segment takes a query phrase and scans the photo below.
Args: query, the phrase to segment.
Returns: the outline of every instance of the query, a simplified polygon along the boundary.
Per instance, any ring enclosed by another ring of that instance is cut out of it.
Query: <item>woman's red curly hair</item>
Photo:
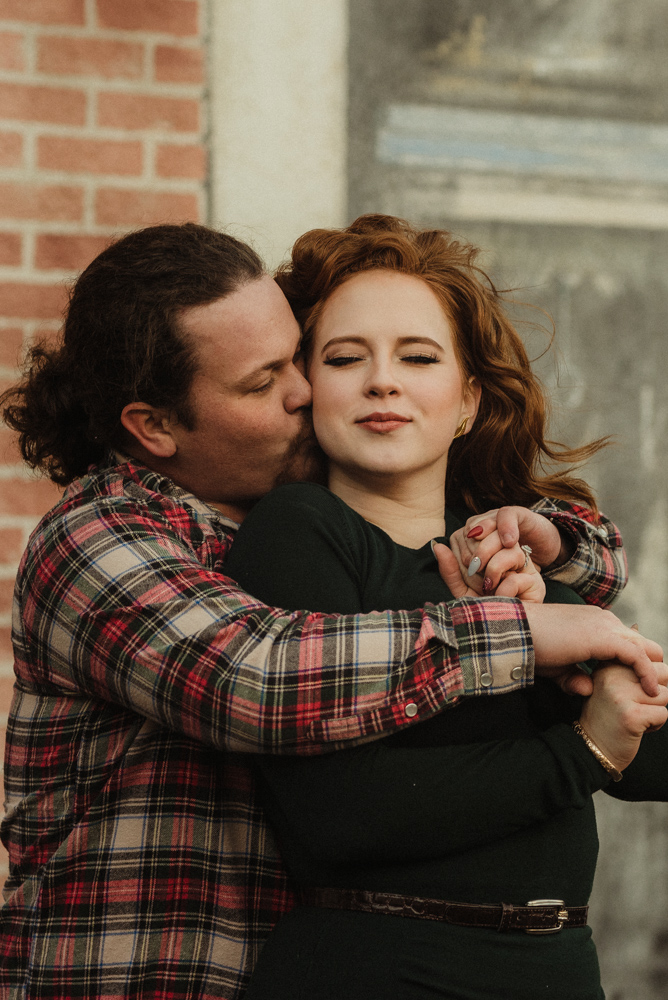
[[[455,240],[447,231],[436,229],[418,230],[402,219],[384,214],[363,215],[344,230],[318,229],[307,232],[294,243],[291,260],[277,269],[276,280],[288,299],[301,326],[306,351],[325,303],[333,291],[353,275],[375,269],[393,270],[423,279],[439,298],[453,326],[456,349],[465,379],[474,376],[482,387],[480,406],[471,431],[450,445],[445,502],[478,511],[508,504],[530,505],[542,497],[579,502],[597,511],[594,494],[584,481],[571,475],[574,466],[593,456],[606,442],[601,439],[574,449],[545,438],[548,405],[543,388],[532,371],[524,345],[505,312],[501,295],[487,275],[473,264],[479,252],[474,246]]]

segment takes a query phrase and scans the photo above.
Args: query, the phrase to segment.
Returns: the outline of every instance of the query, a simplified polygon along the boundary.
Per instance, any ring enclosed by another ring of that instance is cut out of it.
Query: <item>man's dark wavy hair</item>
[[[152,406],[169,409],[188,428],[194,427],[189,395],[197,366],[194,348],[178,325],[182,310],[211,303],[266,273],[259,257],[251,248],[233,237],[193,223],[183,225],[160,225],[133,232],[114,242],[87,266],[72,288],[60,342],[55,349],[39,343],[29,351],[21,381],[0,396],[0,405],[6,425],[19,432],[20,451],[28,465],[44,470],[54,482],[64,486],[86,471],[90,464],[101,461],[111,448],[123,449],[127,440],[119,418],[125,405],[139,400]]]

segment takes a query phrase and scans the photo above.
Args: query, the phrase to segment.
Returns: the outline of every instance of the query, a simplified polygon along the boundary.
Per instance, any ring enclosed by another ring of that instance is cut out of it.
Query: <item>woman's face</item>
[[[455,354],[450,323],[434,291],[421,279],[385,269],[357,274],[338,287],[326,302],[314,336],[308,372],[313,390],[313,418],[316,437],[332,463],[348,473],[405,474],[432,467],[445,480],[447,453],[459,423],[468,415],[470,428],[481,392],[473,379],[469,384],[464,378]]]

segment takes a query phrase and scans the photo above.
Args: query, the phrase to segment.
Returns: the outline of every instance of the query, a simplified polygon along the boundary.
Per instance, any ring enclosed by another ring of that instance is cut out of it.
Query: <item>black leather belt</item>
[[[535,934],[559,933],[563,928],[584,927],[587,922],[588,906],[566,907],[562,900],[550,899],[533,900],[523,906],[503,903],[490,905],[474,904],[352,889],[304,888],[300,893],[302,905],[384,914],[395,916],[438,921],[460,926],[496,929],[501,932],[515,930]]]

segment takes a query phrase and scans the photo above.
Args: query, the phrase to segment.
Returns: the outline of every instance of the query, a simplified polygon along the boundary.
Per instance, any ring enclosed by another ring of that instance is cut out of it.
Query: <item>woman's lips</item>
[[[411,422],[410,418],[391,412],[386,413],[374,412],[360,419],[356,423],[369,430],[375,433],[388,433],[399,428],[407,423]]]

